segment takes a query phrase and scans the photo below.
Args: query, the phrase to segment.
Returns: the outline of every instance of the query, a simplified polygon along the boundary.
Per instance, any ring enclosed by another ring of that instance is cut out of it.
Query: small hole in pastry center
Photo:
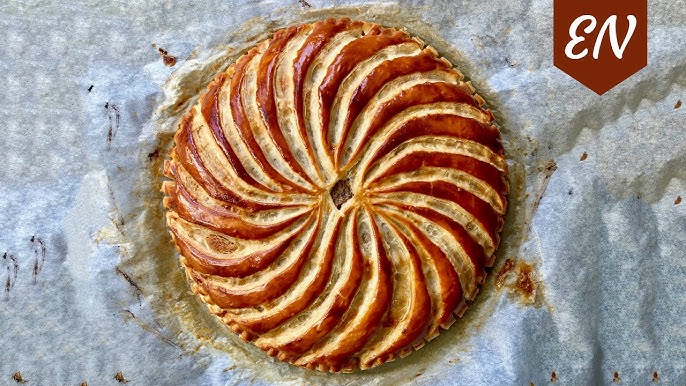
[[[353,194],[347,179],[343,179],[336,182],[333,186],[329,192],[333,202],[337,209],[340,209],[343,204],[353,197]]]

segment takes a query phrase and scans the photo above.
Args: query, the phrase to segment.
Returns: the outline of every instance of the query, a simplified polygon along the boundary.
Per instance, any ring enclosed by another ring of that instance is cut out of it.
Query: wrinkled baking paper
[[[554,381],[565,386],[609,383],[686,385],[686,203],[678,202],[686,193],[686,109],[678,100],[686,100],[686,15],[680,2],[650,2],[648,66],[601,97],[552,66],[552,1],[530,1],[362,3],[318,1],[111,2],[83,1],[8,1],[0,4],[0,105],[0,161],[0,211],[2,218],[0,276],[0,384],[54,385],[106,385],[273,384],[369,385],[408,382],[421,385],[542,385]],[[322,374],[275,361],[230,333],[190,294],[163,222],[159,172],[178,120],[216,73],[248,48],[280,27],[332,16],[347,16],[404,28],[433,46],[465,73],[496,115],[507,150],[512,193],[496,267],[464,318],[414,354],[372,370],[350,374]],[[534,293],[521,293],[517,284],[523,274]]]

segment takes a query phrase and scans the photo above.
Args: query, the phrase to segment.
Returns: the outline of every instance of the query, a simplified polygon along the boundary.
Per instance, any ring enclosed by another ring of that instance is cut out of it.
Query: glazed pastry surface
[[[293,364],[323,371],[351,371],[370,368],[412,352],[453,323],[475,296],[493,260],[506,207],[507,169],[499,131],[490,112],[482,108],[483,101],[450,63],[418,39],[403,31],[346,19],[330,19],[280,30],[270,39],[260,43],[219,74],[181,122],[165,168],[164,197],[167,223],[193,291],[229,328],[270,355]]]

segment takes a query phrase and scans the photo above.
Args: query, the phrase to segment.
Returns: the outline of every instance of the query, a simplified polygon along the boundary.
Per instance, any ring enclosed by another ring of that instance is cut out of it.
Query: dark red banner
[[[597,93],[602,94],[620,83],[639,70],[647,65],[647,0],[554,0],[554,65]]]

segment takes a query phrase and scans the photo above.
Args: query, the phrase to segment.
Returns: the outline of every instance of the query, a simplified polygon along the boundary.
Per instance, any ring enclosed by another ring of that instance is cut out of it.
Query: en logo
[[[647,0],[627,0],[623,1],[611,0],[554,0],[554,65],[597,93],[601,95],[647,65]]]

